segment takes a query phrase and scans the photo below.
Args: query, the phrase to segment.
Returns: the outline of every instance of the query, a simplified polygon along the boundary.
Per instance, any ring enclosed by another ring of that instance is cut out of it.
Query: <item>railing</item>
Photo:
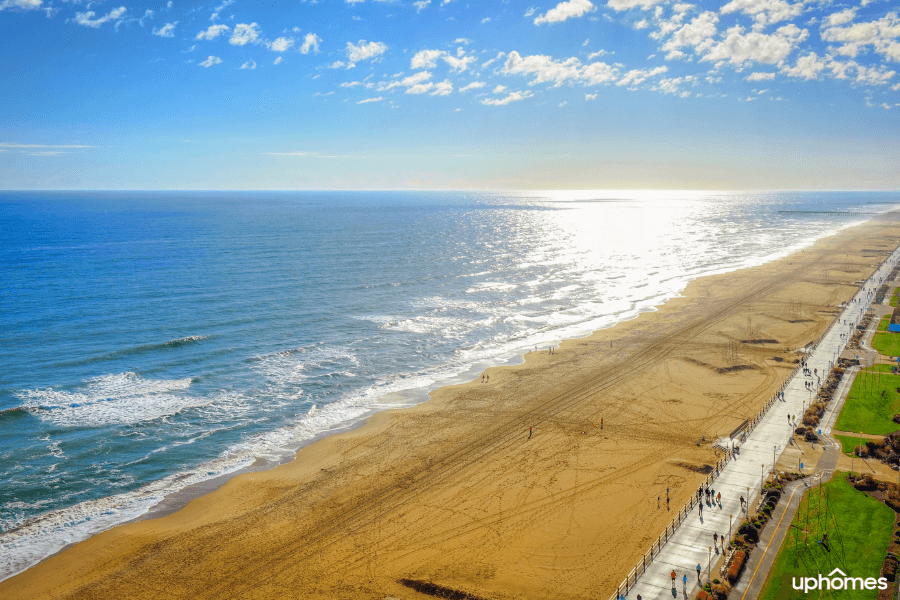
[[[627,595],[629,591],[637,582],[637,578],[646,572],[647,567],[660,552],[671,536],[692,510],[701,500],[699,491],[692,495],[689,501],[678,512],[676,517],[666,527],[664,531],[643,555],[637,564],[628,574],[624,580],[616,589],[610,600],[617,600],[620,596]],[[801,369],[802,365],[798,364],[794,368],[789,376],[784,380],[779,388],[760,410],[757,415],[737,428],[732,434],[732,436],[739,431],[744,439],[751,433]],[[717,462],[714,468],[701,485],[701,489],[709,486],[734,454],[726,451],[725,456]],[[815,351],[819,344],[838,323],[836,318],[811,346],[810,354]],[[867,285],[868,280],[858,287],[860,291]],[[861,311],[859,319],[864,316],[865,311]],[[892,254],[900,250],[900,245]],[[749,505],[750,499],[746,499]]]

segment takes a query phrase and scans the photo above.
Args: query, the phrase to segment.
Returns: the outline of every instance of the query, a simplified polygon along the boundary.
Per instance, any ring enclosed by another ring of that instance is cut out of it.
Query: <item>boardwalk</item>
[[[699,589],[696,566],[701,565],[703,582],[720,577],[718,573],[709,574],[710,565],[714,567],[721,555],[713,548],[713,533],[730,537],[729,522],[732,530],[740,523],[746,509],[741,509],[739,497],[750,498],[750,506],[757,502],[764,477],[773,470],[774,465],[790,440],[792,430],[787,424],[787,415],[802,415],[812,395],[805,387],[805,382],[815,378],[804,377],[801,370],[791,379],[785,391],[785,402],[776,401],[740,447],[739,455],[727,463],[710,487],[722,495],[722,507],[704,507],[702,520],[694,508],[648,565],[640,568],[636,580],[632,579],[627,591],[622,586],[618,593],[632,599],[639,593],[645,600],[657,600],[694,597]],[[900,249],[896,249],[866,282],[823,337],[807,361],[810,370],[815,369],[821,374],[828,372],[830,362],[835,361],[844,349],[846,343],[839,334],[852,331],[860,321],[874,297],[874,290],[883,282],[900,258]],[[677,575],[676,588],[672,588],[671,573],[674,569]],[[824,425],[830,428],[835,416],[830,414]],[[684,575],[689,578],[686,588],[681,582]]]

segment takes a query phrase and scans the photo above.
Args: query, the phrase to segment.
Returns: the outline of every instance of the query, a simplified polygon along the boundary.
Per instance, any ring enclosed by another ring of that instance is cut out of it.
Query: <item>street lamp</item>
[[[711,566],[711,557],[712,547],[709,547],[708,569],[708,573],[707,584],[710,584]]]
[[[732,514],[729,514],[729,534],[728,536],[730,542],[731,536],[732,520],[733,516]]]

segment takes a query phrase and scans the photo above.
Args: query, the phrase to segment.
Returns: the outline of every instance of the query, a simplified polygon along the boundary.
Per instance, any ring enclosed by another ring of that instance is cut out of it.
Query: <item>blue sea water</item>
[[[521,353],[629,319],[678,294],[691,278],[762,263],[787,254],[867,217],[779,214],[779,210],[850,210],[878,213],[900,203],[897,193],[860,193],[532,192],[522,193],[414,192],[64,192],[42,193],[2,192],[0,196],[0,581],[65,546],[146,511],[166,494],[263,459],[281,461],[314,436],[348,426],[379,409],[422,401],[430,388],[474,377],[484,366],[515,360]]]

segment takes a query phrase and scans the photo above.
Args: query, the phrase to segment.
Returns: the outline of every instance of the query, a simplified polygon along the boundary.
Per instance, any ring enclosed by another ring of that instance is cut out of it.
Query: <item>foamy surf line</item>
[[[474,348],[458,352],[455,360],[432,368],[423,373],[395,377],[357,393],[353,396],[318,408],[314,406],[309,413],[292,425],[253,437],[226,450],[219,458],[148,484],[135,491],[90,501],[34,517],[0,534],[0,581],[16,575],[66,547],[120,524],[149,515],[166,513],[164,499],[193,486],[198,492],[187,499],[213,491],[231,477],[250,468],[262,458],[269,467],[291,460],[298,449],[323,437],[361,424],[371,415],[382,410],[427,400],[427,393],[445,385],[469,380],[482,368],[525,360],[523,355],[535,346],[556,343],[562,339],[578,338],[632,319],[680,295],[689,282],[700,277],[725,273],[778,260],[811,246],[821,239],[863,222],[859,221],[842,225],[771,254],[695,271],[664,280],[664,289],[657,288],[645,298],[631,300],[629,307],[611,313],[587,316],[579,322],[548,326],[507,341],[499,346]],[[170,383],[171,388],[176,390],[181,383]],[[386,398],[398,398],[402,401],[386,402]],[[218,483],[213,486],[201,485],[214,480]],[[159,389],[162,394],[173,390]]]

